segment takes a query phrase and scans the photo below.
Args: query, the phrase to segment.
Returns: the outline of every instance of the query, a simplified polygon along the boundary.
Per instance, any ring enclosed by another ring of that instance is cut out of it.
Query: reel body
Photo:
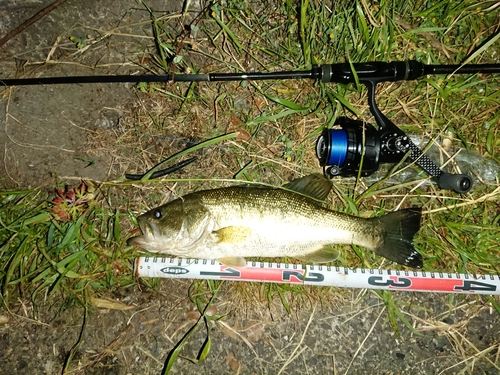
[[[368,176],[377,171],[380,163],[398,163],[409,149],[409,137],[393,132],[380,132],[373,125],[344,117],[339,117],[334,124],[336,128],[323,130],[316,144],[316,154],[322,167],[326,167],[326,174],[331,177],[338,176]]]
[[[381,150],[381,140],[377,130],[373,125],[352,119],[341,117],[336,120],[335,124],[337,128],[324,130],[318,139],[316,145],[316,154],[322,167],[326,167],[325,173],[330,177],[339,176],[347,177],[360,175],[364,177],[368,176],[377,171],[380,162]]]
[[[338,176],[344,177],[361,176],[366,177],[377,171],[380,163],[398,163],[408,152],[411,159],[431,176],[437,180],[438,186],[442,189],[451,190],[462,194],[468,192],[472,187],[472,181],[469,176],[461,174],[452,174],[441,171],[409,138],[406,134],[399,129],[395,131],[376,129],[373,125],[344,117],[340,117],[336,120],[332,129],[324,129],[316,143],[316,153],[325,175],[331,178]]]

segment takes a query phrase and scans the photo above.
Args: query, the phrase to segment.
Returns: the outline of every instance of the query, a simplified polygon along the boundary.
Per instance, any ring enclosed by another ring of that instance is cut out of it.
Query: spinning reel
[[[408,152],[411,160],[437,181],[438,185],[441,189],[450,190],[463,194],[469,191],[472,187],[472,180],[468,175],[445,173],[426,155],[416,146],[408,136],[385,116],[378,108],[375,101],[375,85],[381,81],[412,80],[426,74],[427,66],[414,61],[400,63],[384,63],[380,62],[361,64],[354,64],[358,80],[367,86],[369,107],[377,122],[378,129],[367,123],[343,117],[337,119],[335,123],[336,129],[324,129],[316,144],[316,154],[325,174],[330,177],[339,176],[368,176],[377,171],[380,163],[398,163]],[[348,82],[354,81],[354,74],[349,65],[345,64],[334,72],[328,66],[324,69],[323,81]]]
[[[405,133],[399,130],[377,130],[373,125],[352,119],[341,117],[336,120],[335,125],[341,129],[325,129],[317,140],[316,147],[316,154],[320,163],[324,168],[324,174],[332,178],[336,176],[369,176],[378,170],[380,163],[397,163],[410,151],[409,157],[428,174],[436,179],[439,187],[446,190],[450,190],[463,194],[469,191],[472,187],[472,180],[468,175],[445,173],[414,144]]]

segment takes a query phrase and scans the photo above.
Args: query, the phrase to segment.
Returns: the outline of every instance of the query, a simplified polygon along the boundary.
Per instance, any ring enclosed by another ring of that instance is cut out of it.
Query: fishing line
[[[339,288],[355,288],[400,291],[473,294],[500,295],[500,275],[475,275],[459,273],[388,270],[358,268],[354,269],[350,268],[330,266],[258,262],[247,262],[247,267],[242,268],[226,266],[214,260],[154,257],[141,257],[135,259],[134,268],[134,276],[139,277],[148,277],[178,279],[197,279],[280,283],[322,286],[331,286]]]

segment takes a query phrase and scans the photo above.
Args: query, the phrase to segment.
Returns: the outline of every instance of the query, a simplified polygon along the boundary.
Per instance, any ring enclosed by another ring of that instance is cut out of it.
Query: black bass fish
[[[142,235],[128,239],[128,243],[155,252],[188,258],[215,259],[226,265],[237,267],[246,267],[245,257],[291,257],[314,263],[326,263],[334,260],[339,256],[334,244],[352,244],[364,247],[394,262],[416,268],[422,267],[422,256],[415,250],[412,241],[420,226],[421,208],[411,208],[390,213],[384,216],[367,219],[336,212],[323,207],[320,202],[326,198],[332,186],[331,181],[316,173],[293,181],[281,188],[246,186],[236,186],[193,192],[137,217]]]

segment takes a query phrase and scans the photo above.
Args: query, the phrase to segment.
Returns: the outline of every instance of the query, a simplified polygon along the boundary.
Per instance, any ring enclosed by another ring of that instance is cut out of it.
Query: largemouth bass
[[[397,211],[384,216],[367,219],[336,212],[322,206],[320,202],[326,198],[332,186],[330,181],[318,173],[295,180],[281,188],[246,186],[237,186],[194,192],[151,210],[138,217],[138,223],[143,235],[130,238],[127,242],[153,252],[188,258],[215,259],[228,266],[245,267],[245,257],[292,257],[315,263],[326,263],[334,260],[339,256],[334,244],[353,244],[372,250],[377,254],[397,263],[417,268],[422,267],[422,256],[415,250],[412,241],[420,226],[421,208],[414,208]]]

